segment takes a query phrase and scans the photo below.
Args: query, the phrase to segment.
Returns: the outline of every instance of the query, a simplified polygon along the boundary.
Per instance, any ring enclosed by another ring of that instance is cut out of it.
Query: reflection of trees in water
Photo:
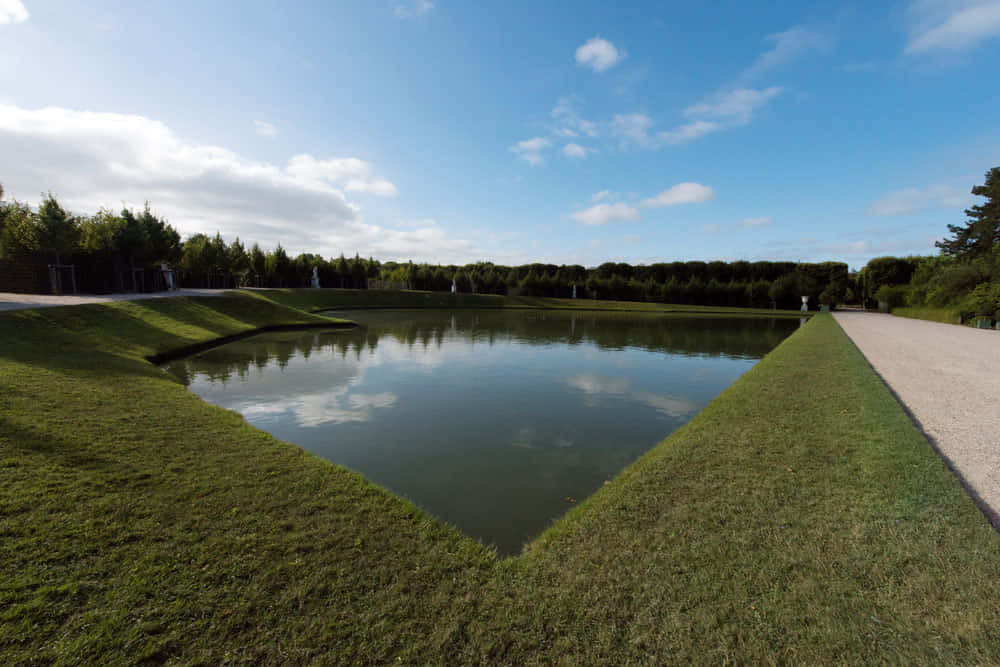
[[[766,318],[671,317],[638,315],[631,313],[609,314],[519,311],[467,311],[454,314],[428,313],[365,313],[355,318],[365,331],[391,336],[398,341],[411,345],[418,343],[425,346],[432,340],[439,344],[443,337],[453,332],[470,341],[492,344],[498,341],[515,340],[529,344],[590,343],[602,349],[619,349],[630,347],[675,354],[759,358],[772,349],[798,326],[797,320]]]
[[[383,335],[410,347],[440,347],[446,338],[458,336],[467,341],[491,345],[511,341],[539,345],[588,343],[607,350],[634,348],[673,354],[746,358],[761,358],[797,327],[798,320],[773,318],[716,318],[647,316],[630,313],[580,313],[523,311],[393,312],[351,314],[361,326],[347,330],[303,332],[272,332],[210,350],[195,357],[168,364],[167,369],[189,384],[195,372],[203,373],[210,381],[224,383],[234,377],[244,379],[252,372],[261,370],[270,363],[284,370],[293,357],[307,358],[318,352],[330,351],[342,358],[360,359],[363,351],[375,352]]]

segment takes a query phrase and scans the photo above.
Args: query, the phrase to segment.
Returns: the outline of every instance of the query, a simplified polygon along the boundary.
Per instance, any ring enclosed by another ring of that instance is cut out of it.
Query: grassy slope
[[[900,307],[892,310],[892,314],[898,316],[944,323],[951,324],[957,324],[960,313],[960,309],[954,308],[913,307]]]
[[[493,295],[414,291],[323,289],[318,290],[302,289],[268,289],[264,290],[246,290],[245,292],[280,304],[310,312],[333,309],[378,308],[435,308],[452,307],[475,308],[531,308],[653,312],[662,313],[749,314],[755,316],[800,316],[799,311],[763,311],[759,309],[665,304],[652,302],[604,301],[585,299],[567,299],[540,297],[510,297]]]
[[[236,414],[204,404],[142,357],[250,327],[312,319],[261,299],[168,300],[7,313],[0,320],[0,660],[200,660],[253,659],[296,663],[312,657],[343,661],[617,662],[658,660],[995,662],[999,660],[1000,541],[831,318],[816,317],[692,421],[550,529],[518,559],[500,561],[476,543],[351,473],[252,429]]]

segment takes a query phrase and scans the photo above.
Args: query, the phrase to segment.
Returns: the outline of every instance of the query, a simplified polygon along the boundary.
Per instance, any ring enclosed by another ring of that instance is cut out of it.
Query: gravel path
[[[950,464],[996,528],[1000,531],[1000,332],[937,323],[873,313],[836,312],[835,319],[914,417],[941,454]]]
[[[47,295],[8,293],[0,292],[0,311],[96,303],[126,300],[136,300],[158,298],[169,298],[179,296],[219,296],[229,290],[213,289],[182,289],[167,292],[96,295]]]

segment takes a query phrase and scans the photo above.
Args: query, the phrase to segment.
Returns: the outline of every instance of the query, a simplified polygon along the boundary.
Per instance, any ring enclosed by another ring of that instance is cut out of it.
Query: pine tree
[[[1000,244],[1000,167],[995,167],[986,173],[984,185],[972,187],[972,195],[986,197],[987,201],[983,204],[973,206],[964,212],[969,219],[964,226],[948,224],[948,228],[953,237],[934,243],[944,254],[967,260],[989,255],[995,245]]]

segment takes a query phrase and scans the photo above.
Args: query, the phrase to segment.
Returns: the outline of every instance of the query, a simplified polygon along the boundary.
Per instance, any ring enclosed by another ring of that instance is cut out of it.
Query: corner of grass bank
[[[669,655],[675,661],[806,662],[870,661],[931,662],[991,661],[1000,657],[1000,644],[989,625],[1000,619],[996,578],[968,577],[968,568],[986,573],[1000,566],[997,535],[831,316],[819,315],[804,325],[690,421],[531,543],[508,576],[525,588],[544,584],[554,592],[531,609],[527,600],[523,607],[531,619],[563,617],[570,628],[589,628],[588,634],[571,630],[560,645],[578,661],[601,661],[626,652],[634,658]],[[538,633],[523,641],[543,641]]]
[[[174,299],[0,313],[0,663],[443,663],[447,664],[808,663],[997,664],[1000,660],[1000,540],[831,316],[815,316],[684,426],[531,543],[520,558],[498,560],[494,552],[354,473],[323,461],[248,425],[240,415],[206,404],[145,360],[148,356],[266,326],[323,324],[330,321],[257,296]]]

